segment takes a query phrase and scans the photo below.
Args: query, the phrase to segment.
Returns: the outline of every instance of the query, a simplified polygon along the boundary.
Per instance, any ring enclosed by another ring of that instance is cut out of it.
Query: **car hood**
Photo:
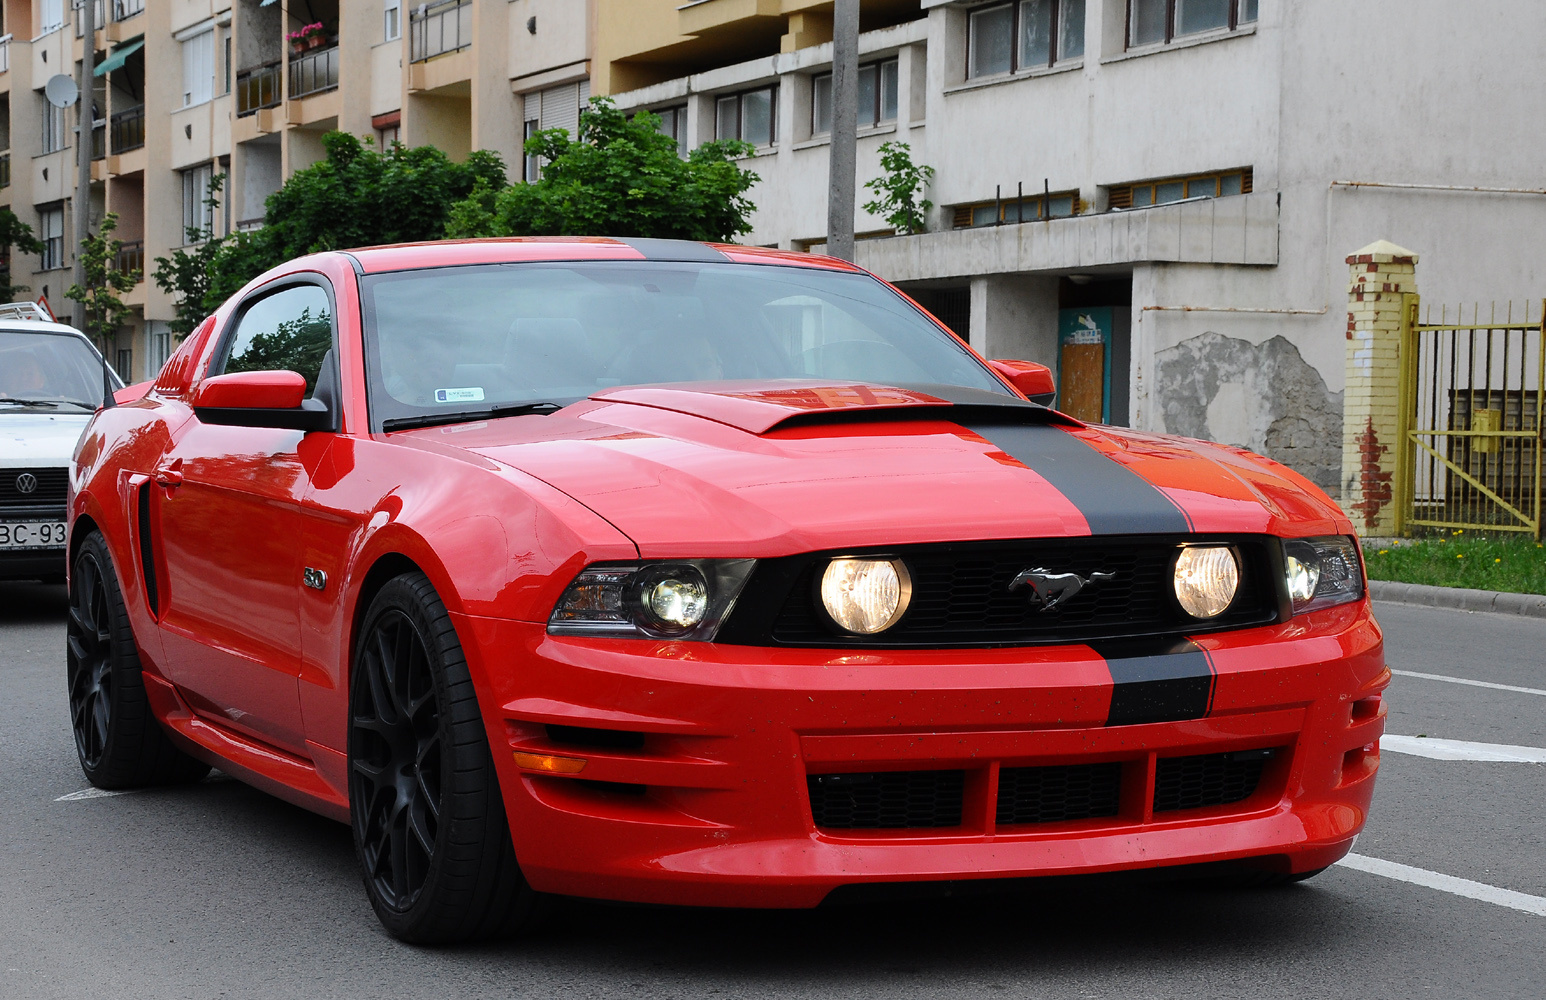
[[[92,414],[85,412],[60,412],[35,410],[15,411],[0,407],[0,467],[67,467],[70,463],[75,446]]]
[[[1204,442],[1087,425],[1045,408],[1001,395],[935,387],[893,387],[813,382],[751,385],[728,383],[612,390],[554,413],[414,430],[392,435],[399,442],[489,460],[541,479],[590,507],[634,540],[644,555],[654,557],[772,556],[824,549],[983,539],[1162,533],[1258,533],[1313,535],[1351,532],[1351,524],[1322,492],[1291,470],[1244,451]]]

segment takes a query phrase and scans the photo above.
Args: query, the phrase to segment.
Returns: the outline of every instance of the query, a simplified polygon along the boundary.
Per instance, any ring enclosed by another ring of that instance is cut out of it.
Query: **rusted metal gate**
[[[1420,322],[1417,295],[1407,296],[1401,340],[1401,419],[1405,432],[1397,479],[1405,495],[1398,499],[1398,532],[1414,527],[1464,528],[1531,533],[1538,540],[1542,533],[1542,417],[1546,404],[1546,303],[1485,307],[1429,309]]]

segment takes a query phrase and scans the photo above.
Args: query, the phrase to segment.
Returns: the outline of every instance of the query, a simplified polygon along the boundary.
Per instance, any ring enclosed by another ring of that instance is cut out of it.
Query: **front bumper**
[[[553,637],[541,625],[455,615],[484,711],[520,864],[538,890],[607,899],[698,905],[809,907],[842,886],[870,883],[1026,877],[1240,860],[1288,873],[1323,868],[1346,853],[1368,814],[1385,714],[1379,695],[1388,682],[1379,630],[1366,601],[1299,617],[1286,624],[1199,637],[1215,676],[1210,706],[1201,719],[1108,726],[1113,667],[1088,647],[860,652]],[[841,829],[818,827],[811,811],[810,775],[960,771],[960,823],[933,828]],[[1002,823],[999,798],[1006,769],[1111,763],[1121,776],[1117,814],[1084,819]],[[1156,774],[1175,773],[1171,758],[1248,757],[1273,750],[1247,796],[1228,803],[1156,809]],[[517,765],[515,752],[584,760],[577,774],[550,774]]]

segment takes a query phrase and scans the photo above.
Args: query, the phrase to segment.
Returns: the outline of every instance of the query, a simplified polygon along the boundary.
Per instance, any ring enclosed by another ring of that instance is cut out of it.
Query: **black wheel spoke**
[[[78,559],[67,625],[67,662],[72,726],[83,765],[89,770],[101,761],[111,729],[113,641],[110,629],[111,614],[104,572],[95,554],[88,550]]]

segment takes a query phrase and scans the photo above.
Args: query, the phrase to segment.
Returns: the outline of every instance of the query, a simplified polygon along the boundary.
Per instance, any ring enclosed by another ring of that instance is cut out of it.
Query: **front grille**
[[[66,502],[68,470],[63,468],[0,468],[0,507],[64,506]],[[27,474],[35,479],[36,485],[32,492],[23,493],[18,484],[18,479]]]
[[[892,829],[953,827],[961,825],[964,778],[962,770],[810,775],[807,779],[813,817],[818,828],[835,829]]]
[[[1234,544],[1243,558],[1242,586],[1233,606],[1218,618],[1204,624],[1183,613],[1174,598],[1171,572],[1178,545],[1201,537],[1101,536],[1080,538],[1015,540],[898,547],[873,553],[902,556],[912,578],[912,602],[904,617],[883,635],[871,638],[846,635],[832,626],[818,606],[817,583],[832,554],[861,555],[865,552],[819,553],[760,561],[718,638],[721,642],[826,647],[916,647],[1033,645],[1140,636],[1190,635],[1275,621],[1278,609],[1268,539],[1262,536],[1208,538]],[[1093,584],[1051,610],[1039,610],[1024,589],[1010,590],[1011,581],[1026,568],[1043,568],[1056,573],[1115,573],[1115,579]]]
[[[1001,768],[995,822],[1001,825],[1044,823],[1116,816],[1118,812],[1121,771],[1120,763],[1010,768]]]
[[[1266,763],[1274,752],[1267,750],[1168,758],[1157,760],[1154,812],[1181,810],[1236,803],[1249,798],[1257,789]]]

